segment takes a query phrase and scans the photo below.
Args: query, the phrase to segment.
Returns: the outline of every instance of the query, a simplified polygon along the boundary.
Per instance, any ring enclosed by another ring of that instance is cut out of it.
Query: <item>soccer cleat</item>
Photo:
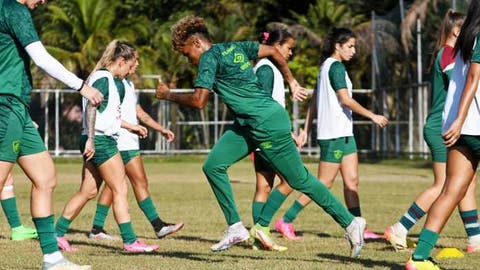
[[[346,238],[349,242],[351,249],[351,257],[353,258],[357,257],[360,253],[364,245],[364,238],[363,238],[366,225],[366,222],[364,218],[359,217],[355,217],[351,223],[347,226],[345,236]]]
[[[116,240],[120,239],[119,237],[114,235],[108,234],[105,230],[101,229],[99,230],[101,231],[97,231],[93,229],[92,229],[89,234],[89,238],[91,239],[98,240]]]
[[[63,259],[55,263],[53,263],[43,262],[42,270],[90,270],[93,268],[89,265],[78,265],[71,262],[64,258]]]
[[[378,239],[382,238],[381,236],[377,234],[370,230],[366,229],[365,228],[364,235],[364,239]]]
[[[37,239],[38,237],[37,231],[35,229],[31,228],[25,227],[22,225],[19,226],[11,229],[11,239],[15,241],[19,241],[31,239]]]
[[[170,223],[166,223],[159,231],[156,231],[156,234],[158,238],[162,238],[166,236],[174,233],[180,230],[184,227],[184,223],[180,223],[174,224]]]
[[[77,250],[77,249],[71,246],[68,241],[65,237],[59,237],[57,236],[56,238],[59,249],[69,252],[76,252]]]
[[[255,241],[254,244],[258,247],[262,247],[263,249],[282,252],[287,250],[288,248],[284,246],[279,245],[274,242],[270,235],[270,228],[268,227],[264,227],[258,224],[255,224],[251,229],[250,234],[253,235]]]
[[[402,236],[395,233],[393,226],[389,226],[391,227],[387,227],[384,233],[384,236],[386,240],[390,243],[395,250],[396,251],[403,251],[408,250],[407,240],[405,236]]]
[[[295,234],[295,231],[292,223],[287,223],[283,221],[283,218],[278,218],[275,223],[275,230],[282,234],[284,238],[290,239],[291,240],[295,240],[300,238]]]
[[[429,258],[425,260],[413,260],[411,257],[407,262],[405,266],[405,270],[440,270],[439,266],[434,262],[432,258]]]
[[[129,252],[136,253],[149,253],[154,251],[158,249],[160,247],[157,245],[148,245],[142,242],[141,240],[137,239],[136,241],[131,244],[124,244],[123,246],[124,250]]]
[[[245,227],[240,223],[241,224],[229,226],[227,230],[225,232],[223,237],[219,242],[212,246],[211,245],[211,250],[215,252],[225,250],[238,243],[243,242],[249,239],[250,237],[249,233]]]

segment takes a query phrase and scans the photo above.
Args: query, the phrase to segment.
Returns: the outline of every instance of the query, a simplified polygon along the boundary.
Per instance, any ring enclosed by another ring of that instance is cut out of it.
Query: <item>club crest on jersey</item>
[[[243,63],[245,58],[243,54],[239,53],[235,53],[234,56],[234,63]]]
[[[18,153],[19,151],[21,142],[18,140],[14,141],[12,143],[12,149],[14,153]]]
[[[334,152],[333,150],[334,158],[336,159],[340,159],[342,156],[343,155],[343,151],[341,150],[335,150]]]
[[[261,148],[265,149],[269,149],[272,148],[272,143],[269,141],[265,141],[267,142],[263,142],[260,144]]]

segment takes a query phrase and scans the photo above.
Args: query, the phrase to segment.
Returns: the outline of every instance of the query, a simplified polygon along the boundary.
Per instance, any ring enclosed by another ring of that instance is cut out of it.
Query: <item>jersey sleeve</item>
[[[443,73],[449,73],[453,68],[455,61],[455,53],[453,48],[449,46],[445,46],[442,52],[440,60],[440,67]]]
[[[254,60],[258,58],[258,53],[260,44],[258,43],[260,42],[250,41],[245,41],[241,42],[238,42],[238,46],[242,48],[249,60]]]
[[[480,33],[477,37],[476,42],[476,44],[472,53],[471,59],[471,63],[472,62],[480,63]]]
[[[19,3],[9,6],[10,10],[6,12],[6,23],[8,28],[11,33],[20,43],[24,47],[34,42],[39,41],[39,37],[35,28],[33,22],[30,12],[25,6]]]
[[[256,71],[256,75],[261,85],[263,90],[271,95],[273,90],[274,80],[274,75],[273,70],[270,66],[266,65],[261,65]]]
[[[104,97],[103,101],[99,107],[98,106],[98,111],[102,113],[105,109],[108,103],[109,83],[108,78],[104,77],[102,77],[95,81],[92,86],[97,89],[102,93]]]
[[[345,67],[342,63],[337,61],[337,62],[332,63],[329,70],[329,77],[330,83],[332,87],[335,91],[342,89],[347,88],[346,77],[346,71]]]
[[[214,86],[217,69],[217,61],[210,51],[204,53],[201,57],[199,62],[197,76],[194,85],[195,88],[202,88],[210,90],[213,90],[213,86]]]

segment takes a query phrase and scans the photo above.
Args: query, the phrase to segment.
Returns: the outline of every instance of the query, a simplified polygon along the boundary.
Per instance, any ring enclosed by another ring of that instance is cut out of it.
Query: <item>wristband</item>
[[[76,90],[79,91],[84,87],[85,83],[85,82],[83,79],[82,82],[81,87]]]

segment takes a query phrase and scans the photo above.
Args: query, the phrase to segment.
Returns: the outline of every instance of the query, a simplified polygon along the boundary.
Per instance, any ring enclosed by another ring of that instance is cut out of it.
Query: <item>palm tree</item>
[[[114,38],[126,39],[133,42],[140,37],[146,36],[149,32],[148,25],[143,17],[138,17],[134,20],[125,21],[120,18],[116,18],[116,8],[119,6],[118,1],[112,0],[60,0],[48,5],[48,18],[51,23],[46,24],[42,30],[42,37],[49,51],[70,69],[75,71],[79,76],[84,77],[88,75],[98,59],[105,45]]]

